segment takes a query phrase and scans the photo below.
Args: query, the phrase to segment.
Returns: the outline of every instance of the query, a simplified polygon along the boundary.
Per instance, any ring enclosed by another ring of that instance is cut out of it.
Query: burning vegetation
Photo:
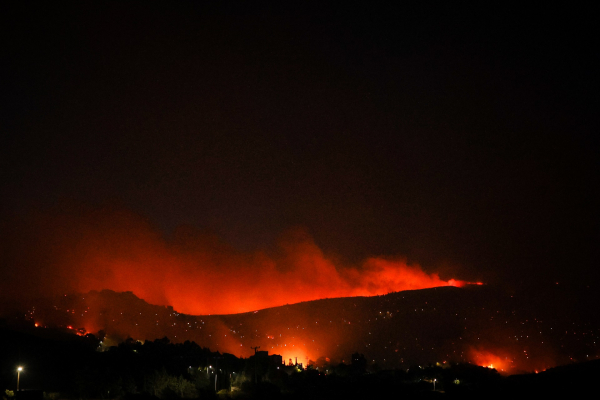
[[[211,235],[188,228],[180,228],[170,240],[165,240],[142,218],[130,212],[98,210],[35,216],[27,223],[18,223],[19,228],[10,228],[5,242],[8,265],[20,265],[18,272],[8,268],[3,293],[13,297],[27,293],[33,296],[108,289],[120,292],[129,291],[152,304],[171,306],[184,314],[230,314],[325,298],[380,295],[398,291],[445,286],[462,286],[465,282],[452,279],[443,279],[438,274],[425,272],[421,267],[397,258],[369,258],[358,266],[347,265],[325,254],[305,231],[298,229],[288,232],[273,249],[250,252],[240,252]]]
[[[541,304],[536,308],[505,293],[495,293],[488,287],[441,277],[398,259],[372,257],[353,268],[324,253],[304,231],[296,230],[285,236],[275,249],[251,252],[239,252],[210,235],[182,228],[166,241],[140,217],[126,212],[104,211],[39,216],[2,232],[10,236],[2,244],[6,262],[22,268],[7,269],[1,292],[5,299],[15,299],[27,293],[27,318],[41,328],[47,326],[59,327],[80,335],[103,332],[106,347],[129,338],[143,341],[166,337],[176,343],[192,340],[214,350],[247,357],[254,346],[306,364],[333,365],[357,350],[365,354],[371,365],[407,368],[412,364],[471,362],[506,373],[539,370],[569,362],[597,358],[596,343],[600,333],[596,323],[561,314]]]

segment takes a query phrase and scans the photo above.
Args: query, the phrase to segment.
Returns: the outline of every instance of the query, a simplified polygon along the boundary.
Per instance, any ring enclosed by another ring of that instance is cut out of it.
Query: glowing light
[[[168,305],[185,314],[230,314],[325,298],[382,295],[392,292],[446,286],[460,287],[469,283],[454,279],[443,279],[437,274],[424,271],[419,265],[411,264],[400,258],[369,258],[356,265],[347,265],[326,256],[305,231],[297,229],[284,234],[275,253],[261,251],[241,253],[215,237],[194,231],[175,232],[172,240],[167,241],[140,217],[130,212],[96,212],[84,217],[59,216],[61,222],[45,226],[63,226],[70,233],[67,237],[63,232],[37,232],[44,237],[62,236],[58,249],[54,243],[45,251],[62,270],[52,276],[69,277],[54,283],[78,292],[109,289],[119,292],[130,291],[151,304]],[[104,273],[90,275],[90,268]]]
[[[493,353],[489,351],[476,349],[471,349],[470,354],[470,359],[474,364],[486,367],[486,368],[495,369],[499,372],[504,373],[508,373],[508,369],[511,368],[512,360],[509,360],[508,357],[503,357]]]

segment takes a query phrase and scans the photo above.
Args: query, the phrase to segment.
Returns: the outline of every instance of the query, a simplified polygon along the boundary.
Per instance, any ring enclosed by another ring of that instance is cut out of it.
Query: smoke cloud
[[[130,291],[151,304],[170,305],[180,312],[191,314],[225,314],[242,312],[323,298],[378,295],[396,291],[452,285],[459,286],[464,282],[452,280],[445,281],[436,274],[428,274],[417,265],[409,265],[403,259],[379,258],[373,257],[356,266],[345,265],[326,255],[304,229],[294,229],[284,234],[274,249],[242,253],[215,236],[190,227],[180,227],[168,241],[142,217],[132,212],[105,208],[92,210],[75,207],[71,209],[39,213],[5,224],[2,242],[2,280],[0,287],[4,298],[35,297],[93,290],[111,289],[115,291]]]

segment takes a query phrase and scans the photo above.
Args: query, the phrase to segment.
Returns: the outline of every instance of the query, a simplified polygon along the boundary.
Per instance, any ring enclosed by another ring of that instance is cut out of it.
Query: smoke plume
[[[324,253],[303,229],[295,229],[285,233],[274,249],[249,252],[238,251],[215,236],[190,227],[179,228],[168,241],[142,217],[129,211],[109,209],[75,209],[40,213],[6,224],[2,244],[2,269],[4,278],[0,286],[5,297],[57,295],[63,293],[107,289],[132,292],[149,303],[172,306],[180,312],[191,314],[215,314],[236,313],[323,298],[378,295],[396,291],[451,285],[460,286],[462,282],[453,280],[445,281],[436,274],[428,274],[417,265],[410,265],[399,258],[370,258],[356,266],[344,265]]]

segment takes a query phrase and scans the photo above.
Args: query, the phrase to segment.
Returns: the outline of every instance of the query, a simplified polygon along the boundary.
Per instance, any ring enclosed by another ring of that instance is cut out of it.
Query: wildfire
[[[513,368],[513,361],[506,356],[500,356],[489,351],[472,349],[470,354],[471,360],[474,364],[486,367],[486,368],[495,369],[501,373],[508,373],[511,368]]]
[[[21,242],[34,241],[36,253],[27,253],[29,258],[19,262],[27,265],[19,281],[29,288],[19,288],[20,293],[47,291],[51,294],[109,289],[119,292],[130,292],[152,304],[170,306],[185,314],[230,314],[325,298],[381,295],[397,291],[445,286],[462,286],[467,282],[441,277],[435,273],[424,271],[418,264],[410,264],[400,257],[372,257],[354,265],[347,265],[326,254],[303,229],[295,229],[283,234],[274,250],[241,252],[214,236],[188,228],[177,230],[168,241],[140,216],[126,211],[104,210],[91,210],[75,214],[37,215],[32,222],[20,224],[32,229],[23,233]]]
[[[443,279],[438,274],[425,272],[419,265],[411,264],[400,258],[369,258],[357,265],[345,265],[324,253],[307,233],[299,228],[283,235],[275,252],[240,252],[213,236],[190,229],[177,231],[170,240],[166,240],[141,217],[127,212],[97,211],[88,215],[44,217],[40,227],[30,234],[36,241],[36,254],[31,261],[31,272],[27,278],[19,280],[38,288],[45,288],[59,293],[109,289],[120,292],[130,291],[151,304],[172,306],[180,312],[188,314],[230,314],[319,299],[336,297],[381,295],[397,291],[445,286],[463,286],[466,282],[453,279]],[[35,265],[46,265],[44,270],[35,271]],[[37,262],[37,258],[43,259],[44,263]]]

